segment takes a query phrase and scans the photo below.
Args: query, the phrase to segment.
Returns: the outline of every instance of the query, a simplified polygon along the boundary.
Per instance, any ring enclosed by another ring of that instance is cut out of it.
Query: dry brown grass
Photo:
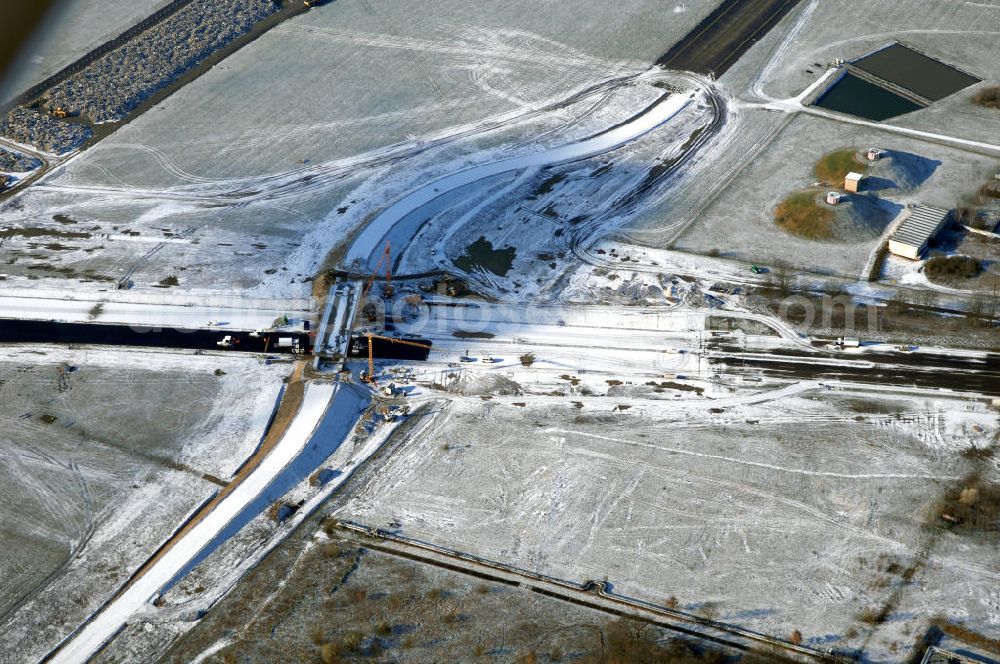
[[[818,160],[814,168],[814,173],[819,180],[838,186],[842,186],[846,175],[850,172],[865,172],[867,165],[859,160],[854,149],[841,149],[827,154]]]
[[[980,197],[984,199],[1000,199],[1000,182],[995,181],[983,185],[980,189],[979,192]]]
[[[933,623],[944,632],[953,638],[961,640],[973,645],[986,649],[996,654],[1000,654],[1000,639],[991,639],[980,634],[967,629],[961,626],[950,623],[942,619],[937,619]]]
[[[817,193],[813,191],[803,191],[791,194],[778,205],[775,211],[775,222],[782,229],[792,234],[809,239],[820,240],[832,238],[834,216],[831,210],[822,207],[816,202]]]
[[[863,608],[858,617],[860,621],[872,625],[878,625],[884,622],[890,612],[887,607],[878,608],[869,606]]]
[[[590,655],[578,660],[587,664],[595,664],[599,661],[603,664],[720,664],[729,661],[729,656],[719,651],[698,648],[685,641],[675,640],[662,641],[657,631],[650,624],[622,619],[611,623],[604,630],[604,652],[599,655]],[[741,664],[759,664],[784,661],[782,657],[760,656],[753,653],[746,653],[740,660]]]

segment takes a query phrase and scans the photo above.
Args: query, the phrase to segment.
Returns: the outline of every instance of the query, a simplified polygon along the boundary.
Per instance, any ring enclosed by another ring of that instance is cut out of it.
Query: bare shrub
[[[1000,109],[1000,87],[991,87],[982,90],[975,96],[975,101],[978,105],[989,108]]]
[[[927,276],[932,279],[953,277],[964,278],[971,278],[978,275],[982,267],[980,261],[972,257],[956,255],[955,256],[939,257],[932,258],[925,263],[924,270]]]
[[[867,606],[862,609],[858,617],[859,620],[867,624],[876,625],[883,623],[888,616],[888,611],[884,608],[880,609],[875,607]]]

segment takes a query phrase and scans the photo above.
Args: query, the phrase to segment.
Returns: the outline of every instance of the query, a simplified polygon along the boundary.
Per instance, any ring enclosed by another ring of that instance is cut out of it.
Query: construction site
[[[680,2],[471,3],[266,0],[144,0],[134,3],[63,0],[21,48],[0,89],[0,414],[0,534],[0,662],[411,662],[1000,663],[1000,112],[983,101],[1000,82],[1000,12],[989,3],[905,0],[856,6],[843,0],[703,0]]]

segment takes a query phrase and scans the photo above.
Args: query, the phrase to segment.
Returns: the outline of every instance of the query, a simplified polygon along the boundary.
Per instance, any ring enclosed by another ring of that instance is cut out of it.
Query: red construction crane
[[[385,291],[386,298],[392,295],[392,287],[391,283],[392,275],[392,259],[390,242],[387,239],[384,251],[380,257],[363,291],[362,298],[366,297],[371,289],[374,282],[379,275],[380,270],[384,267],[386,284]]]

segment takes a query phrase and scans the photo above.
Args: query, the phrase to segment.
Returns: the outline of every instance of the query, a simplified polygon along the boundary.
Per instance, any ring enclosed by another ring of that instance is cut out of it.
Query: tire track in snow
[[[638,447],[652,449],[693,457],[721,461],[745,466],[765,469],[785,473],[811,476],[853,480],[891,479],[910,480],[931,480],[952,481],[961,479],[961,476],[952,476],[918,473],[914,474],[896,473],[861,473],[855,474],[786,467],[768,463],[751,461],[720,455],[711,454],[635,441],[558,428],[548,428],[543,431],[568,435],[575,435]]]

